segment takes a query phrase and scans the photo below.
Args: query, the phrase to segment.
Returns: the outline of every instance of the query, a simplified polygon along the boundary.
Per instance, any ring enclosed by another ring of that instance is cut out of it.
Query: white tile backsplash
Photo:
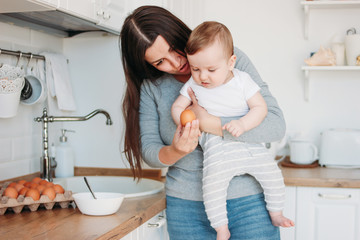
[[[12,151],[13,158],[16,162],[16,160],[32,158],[41,155],[41,150],[40,146],[41,146],[40,136],[36,134],[32,135],[34,136],[26,136],[16,137],[12,139],[13,145],[12,143],[13,149],[13,153]]]
[[[24,160],[15,161],[11,161],[3,163],[0,164],[0,180],[3,180],[16,177],[26,175],[32,172],[29,170],[31,169],[30,167],[32,159],[22,159]]]
[[[4,162],[7,162],[11,160],[12,156],[12,143],[11,138],[1,138],[0,141],[0,164]]]
[[[42,110],[46,103],[42,103],[29,106],[20,103],[16,117],[10,118],[0,118],[0,180],[12,178],[40,171],[40,159],[42,152],[42,123],[35,122],[34,118],[42,115]],[[63,39],[25,28],[14,26],[0,22],[0,48],[8,50],[28,52],[30,51],[36,55],[44,51],[62,52],[63,46]],[[0,63],[13,64],[17,63],[17,57],[0,54]],[[28,59],[21,59],[20,64],[26,66]],[[54,136],[49,136],[51,140]],[[54,129],[51,125],[49,128]],[[50,132],[50,135],[54,133]]]

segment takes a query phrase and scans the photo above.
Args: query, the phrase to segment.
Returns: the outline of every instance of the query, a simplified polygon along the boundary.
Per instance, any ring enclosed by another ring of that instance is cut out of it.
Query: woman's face
[[[174,75],[174,77],[180,81],[186,82],[191,75],[189,64],[186,57],[180,54],[170,47],[166,40],[160,35],[156,39],[152,46],[146,50],[145,55],[145,60],[150,64],[160,71],[168,73]]]

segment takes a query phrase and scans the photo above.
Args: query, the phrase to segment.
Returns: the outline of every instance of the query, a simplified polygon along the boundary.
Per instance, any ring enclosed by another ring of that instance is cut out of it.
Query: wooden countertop
[[[295,186],[318,187],[323,187],[346,188],[360,188],[360,169],[330,168],[325,167],[307,168],[300,168],[280,167],[284,176],[285,186]]]
[[[76,239],[80,240],[85,239],[98,239],[102,240],[109,239],[119,239],[127,234],[151,218],[166,207],[165,198],[165,191],[156,194],[143,197],[125,199],[117,213],[109,216],[88,216],[81,214],[79,210],[71,207],[67,209],[55,208],[51,210],[41,209],[35,212],[23,211],[19,214],[8,212],[0,217],[0,239]],[[349,169],[327,168],[320,167],[312,168],[297,168],[281,167],[286,186],[326,187],[345,188],[360,188],[360,169]]]
[[[110,239],[119,239],[127,234],[154,216],[165,208],[165,191],[145,197],[130,198],[124,200],[118,212],[112,215],[104,216],[89,216],[81,214],[78,208],[75,209],[71,207],[64,209],[60,208],[55,208],[51,210],[42,209],[32,212],[25,210],[18,214],[8,212],[0,217],[0,239],[32,239],[36,240],[49,239],[75,239],[79,240],[84,239],[97,239],[101,240]]]

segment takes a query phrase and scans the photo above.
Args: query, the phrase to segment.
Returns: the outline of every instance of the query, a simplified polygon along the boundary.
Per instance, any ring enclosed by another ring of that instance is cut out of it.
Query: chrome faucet
[[[83,117],[61,116],[56,117],[47,115],[47,110],[45,107],[43,110],[43,115],[34,119],[37,122],[43,122],[43,129],[42,133],[43,137],[43,153],[41,159],[41,177],[51,182],[52,180],[52,172],[56,167],[56,162],[54,157],[49,157],[48,134],[48,123],[53,122],[77,121],[85,121],[100,113],[104,114],[106,117],[106,125],[112,125],[112,121],[109,113],[102,109],[98,109],[94,111]]]

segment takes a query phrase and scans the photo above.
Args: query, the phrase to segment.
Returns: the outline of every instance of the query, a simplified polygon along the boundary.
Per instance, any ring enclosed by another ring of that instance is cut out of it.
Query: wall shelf
[[[360,1],[301,1],[301,4],[303,7],[305,15],[304,22],[304,37],[307,41],[308,38],[309,24],[309,19],[310,11],[313,9],[342,9],[340,8],[347,9],[360,8]]]
[[[309,76],[311,71],[345,71],[343,72],[350,71],[360,71],[360,66],[303,66],[301,69],[303,70],[305,74],[304,89],[304,97],[306,101],[309,101],[309,84],[310,78]]]

